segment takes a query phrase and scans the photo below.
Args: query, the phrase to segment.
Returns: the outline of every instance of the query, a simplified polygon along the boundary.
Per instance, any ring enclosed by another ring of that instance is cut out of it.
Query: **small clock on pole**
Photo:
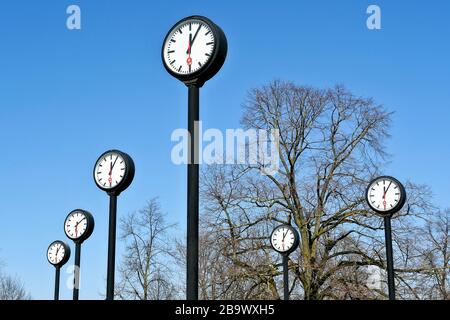
[[[58,240],[51,243],[47,250],[47,258],[50,264],[52,264],[55,268],[55,283],[54,296],[54,300],[59,300],[60,269],[63,265],[67,263],[70,257],[70,252],[71,254],[70,248],[65,242]]]
[[[199,141],[195,128],[199,120],[199,89],[220,70],[226,59],[228,46],[226,37],[222,29],[208,18],[201,16],[190,16],[179,21],[171,28],[164,39],[161,54],[164,67],[170,75],[183,82],[188,88],[188,130],[190,138],[188,153],[187,230],[187,265],[186,294],[187,300],[198,300],[198,232],[199,210],[199,169],[198,165]]]
[[[382,176],[374,179],[370,182],[366,190],[365,196],[367,203],[372,210],[384,218],[387,266],[389,297],[390,300],[395,300],[394,260],[393,258],[391,219],[393,215],[402,209],[406,201],[406,192],[404,186],[396,178],[389,176]]]
[[[283,271],[284,295],[284,300],[289,300],[289,290],[288,267],[288,258],[290,254],[298,248],[299,244],[299,235],[296,229],[289,225],[285,224],[279,226],[274,229],[270,237],[271,245],[273,249],[282,255]]]
[[[75,244],[75,264],[74,277],[73,300],[79,300],[80,271],[81,249],[82,243],[90,237],[93,232],[95,223],[94,224],[94,219],[91,213],[87,211],[79,209],[76,209],[69,213],[66,218],[64,224],[64,231],[67,237],[72,240]]]
[[[110,150],[103,153],[98,159],[94,167],[93,174],[94,180],[98,188],[107,193],[110,197],[109,220],[108,255],[107,285],[106,296],[106,300],[114,300],[114,294],[115,260],[116,232],[117,208],[117,197],[130,186],[134,178],[135,172],[135,167],[134,162],[128,154],[118,150]]]

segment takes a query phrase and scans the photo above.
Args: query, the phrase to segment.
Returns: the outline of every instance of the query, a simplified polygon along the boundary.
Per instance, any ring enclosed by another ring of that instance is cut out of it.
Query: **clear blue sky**
[[[185,232],[185,214],[186,168],[170,162],[171,132],[187,125],[186,88],[167,74],[161,64],[160,51],[165,32],[179,19],[192,14],[207,15],[224,29],[229,43],[229,55],[224,67],[202,90],[201,113],[205,128],[237,128],[246,91],[276,78],[321,87],[342,83],[357,94],[371,96],[395,113],[387,152],[392,153],[392,161],[386,168],[386,173],[432,186],[438,206],[448,207],[450,191],[450,124],[450,3],[446,0],[383,1],[379,0],[319,1],[153,1],[61,0],[29,1],[18,0],[0,2],[0,218],[0,259],[6,263],[5,271],[21,278],[35,299],[52,299],[54,270],[45,259],[46,248],[52,240],[64,239],[63,222],[67,212],[79,207],[92,211],[97,221],[93,236],[83,245],[81,299],[96,299],[105,288],[107,247],[108,199],[95,185],[91,175],[95,160],[106,149],[117,148],[127,152],[134,158],[137,169],[134,184],[119,198],[119,216],[140,208],[151,197],[158,196],[171,222],[179,222],[179,235]],[[366,27],[366,9],[369,4],[379,4],[382,10],[382,31],[369,31]],[[66,8],[71,4],[80,5],[82,12],[82,31],[66,30]],[[71,298],[71,292],[61,285],[61,298]],[[63,285],[67,275],[63,272]]]

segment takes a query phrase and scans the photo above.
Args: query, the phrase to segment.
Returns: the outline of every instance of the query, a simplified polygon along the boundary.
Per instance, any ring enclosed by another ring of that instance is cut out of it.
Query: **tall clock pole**
[[[113,192],[110,196],[109,222],[108,254],[107,279],[107,293],[106,300],[113,300],[114,298],[115,269],[115,259],[116,237],[116,232],[117,210],[117,196]]]
[[[289,300],[289,288],[288,263],[288,254],[284,254],[282,255],[283,263],[283,274],[284,292],[284,300]]]
[[[64,242],[58,240],[53,242],[52,242],[47,250],[47,258],[50,263],[55,267],[55,279],[54,296],[54,300],[59,300],[60,278],[60,270],[63,265],[69,260],[70,256],[70,247]]]
[[[54,300],[59,300],[59,296],[60,278],[60,266],[56,266],[55,269],[55,283],[54,296]]]
[[[199,140],[196,130],[199,119],[199,89],[220,70],[224,63],[226,58],[228,46],[226,37],[222,29],[209,19],[202,16],[191,16],[178,21],[169,31],[164,40],[162,50],[162,60],[165,68],[170,74],[185,84],[188,88],[188,130],[189,134],[187,188],[187,227],[186,296],[187,300],[198,300],[198,261],[199,239]]]
[[[127,154],[118,150],[110,150],[105,152],[98,158],[93,171],[94,180],[98,188],[106,192],[109,197],[109,221],[108,244],[107,278],[106,293],[106,300],[114,300],[115,272],[116,235],[117,211],[117,200],[119,195],[130,186],[134,178],[135,172],[135,167],[133,159]]]
[[[198,300],[198,261],[199,239],[199,176],[198,151],[199,142],[196,127],[199,120],[199,87],[195,84],[188,85],[188,124],[189,140],[188,157],[189,161],[188,165],[187,202],[187,300]]]
[[[370,182],[366,190],[366,202],[373,211],[384,218],[385,239],[387,272],[388,280],[388,288],[389,300],[395,300],[395,279],[394,264],[392,240],[392,234],[391,221],[394,214],[401,210],[405,203],[407,198],[405,189],[401,182],[390,176],[382,176],[374,179]]]
[[[59,282],[60,278],[61,268],[69,260],[70,256],[70,248],[64,241],[56,240],[50,244],[47,250],[47,259],[55,268],[55,290],[53,298],[56,300],[59,300]]]
[[[273,230],[270,236],[270,240],[272,248],[282,256],[283,280],[283,300],[289,300],[289,268],[288,263],[289,259],[289,255],[297,249],[299,245],[300,239],[298,232],[295,228],[288,224],[284,224],[277,227]]]
[[[73,300],[79,300],[79,295],[80,275],[80,270],[81,250],[81,243],[77,241],[75,244],[75,261],[74,268],[75,266],[74,275],[74,281],[73,296]]]
[[[74,241],[75,245],[74,279],[73,280],[73,300],[75,301],[79,300],[80,276],[81,247],[83,242],[89,238],[93,232],[95,224],[94,219],[91,213],[87,211],[79,209],[77,209],[70,212],[66,218],[64,225],[64,229],[66,236],[70,239]]]
[[[393,253],[392,242],[391,217],[391,215],[384,216],[385,234],[386,254],[387,264],[388,284],[389,300],[396,300],[395,296],[394,267]]]

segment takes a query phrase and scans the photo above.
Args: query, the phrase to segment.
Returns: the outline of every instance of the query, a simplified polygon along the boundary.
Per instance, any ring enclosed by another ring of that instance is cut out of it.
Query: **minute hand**
[[[195,34],[194,35],[194,36],[191,41],[190,46],[192,50],[192,45],[193,45],[196,38],[202,26],[200,25],[197,30]],[[188,54],[189,54],[189,50],[185,53]]]
[[[391,181],[390,183],[384,193],[386,194],[384,195],[386,195],[392,183]]]

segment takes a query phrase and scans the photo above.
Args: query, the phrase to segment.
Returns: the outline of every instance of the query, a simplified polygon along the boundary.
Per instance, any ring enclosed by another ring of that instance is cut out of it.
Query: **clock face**
[[[54,241],[49,247],[47,253],[47,257],[49,262],[54,265],[60,265],[65,259],[67,254],[69,254],[66,250],[65,244],[60,241]]]
[[[66,234],[70,239],[75,240],[79,239],[85,234],[88,229],[88,222],[89,224],[88,218],[84,212],[76,210],[70,213],[67,217],[64,225],[64,229]]]
[[[374,180],[369,186],[367,190],[367,201],[371,208],[376,211],[382,213],[389,213],[400,210],[402,205],[403,207],[405,197],[404,194],[404,189],[402,185],[397,180],[390,177],[381,177]]]
[[[103,155],[97,162],[95,166],[95,170],[94,174],[95,180],[97,185],[102,188],[107,190],[116,188],[123,180],[125,176],[126,172],[126,163],[123,157],[120,153],[116,152],[110,152]]]
[[[293,250],[295,246],[297,241],[296,236],[293,229],[289,226],[282,225],[276,228],[271,236],[271,244],[274,249],[279,252],[284,253]]]
[[[203,68],[208,63],[212,56],[216,44],[214,34],[211,27],[203,21],[196,19],[190,19],[184,21],[177,25],[170,31],[163,48],[163,56],[166,66],[175,73],[181,75],[188,75],[196,72]]]

